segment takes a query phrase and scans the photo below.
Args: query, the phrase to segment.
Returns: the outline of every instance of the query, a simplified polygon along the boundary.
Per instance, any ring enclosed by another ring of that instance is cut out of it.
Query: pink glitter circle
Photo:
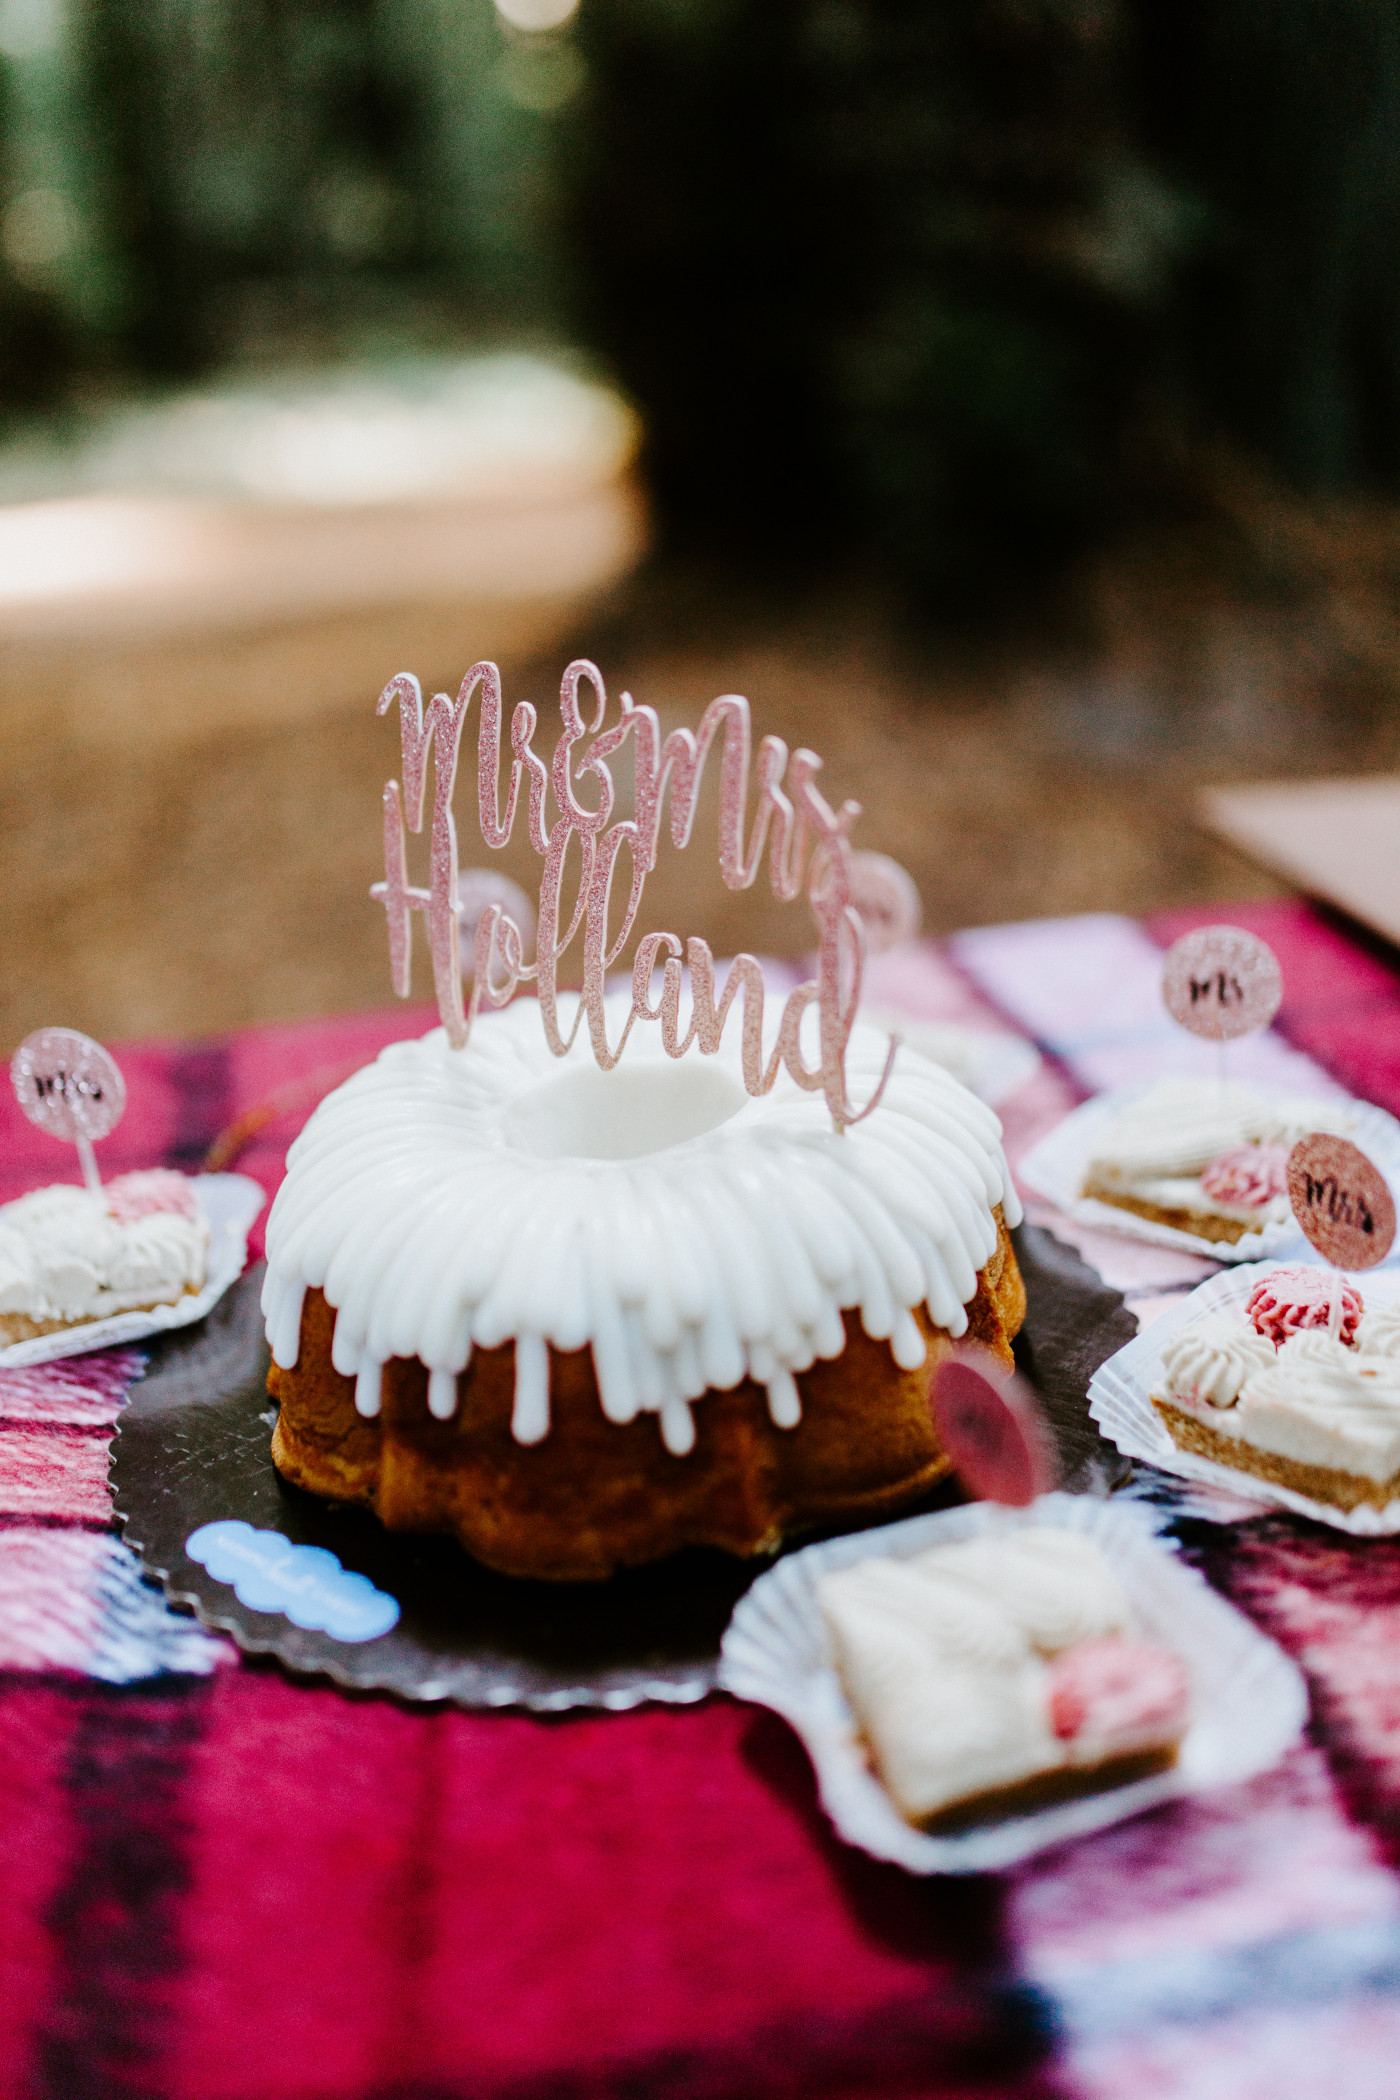
[[[1324,1259],[1342,1269],[1367,1269],[1384,1260],[1395,1241],[1397,1210],[1388,1185],[1371,1161],[1352,1142],[1331,1134],[1316,1133],[1299,1140],[1288,1158],[1288,1188],[1293,1212],[1304,1234]]]
[[[1277,1346],[1288,1336],[1312,1328],[1328,1329],[1334,1288],[1340,1291],[1343,1311],[1339,1337],[1347,1346],[1354,1342],[1364,1305],[1357,1290],[1333,1271],[1312,1266],[1296,1265],[1279,1268],[1260,1280],[1248,1300],[1247,1313],[1256,1331]]]
[[[936,1432],[964,1486],[977,1498],[1022,1508],[1055,1484],[1055,1469],[1038,1401],[1022,1381],[980,1346],[966,1343],[944,1358],[935,1371],[930,1394]]]
[[[1217,1041],[1232,1039],[1267,1025],[1274,1017],[1282,998],[1282,977],[1277,959],[1266,943],[1240,927],[1220,925],[1201,928],[1180,938],[1166,954],[1163,973],[1163,999],[1174,1020],[1194,1035]]]
[[[1289,1148],[1283,1145],[1242,1145],[1225,1150],[1210,1161],[1200,1176],[1204,1193],[1219,1201],[1249,1207],[1262,1207],[1275,1197],[1287,1194]]]
[[[113,1058],[99,1043],[75,1030],[54,1027],[37,1030],[22,1042],[11,1061],[11,1077],[16,1097],[29,1120],[52,1135],[69,1141],[101,1139],[110,1133],[124,1112],[126,1093],[124,1079]]]

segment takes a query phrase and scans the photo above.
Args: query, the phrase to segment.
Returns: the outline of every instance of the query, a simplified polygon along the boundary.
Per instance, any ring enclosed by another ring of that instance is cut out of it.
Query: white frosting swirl
[[[176,1210],[155,1210],[121,1222],[112,1216],[102,1195],[73,1185],[55,1185],[28,1194],[0,1208],[0,1315],[22,1315],[34,1321],[76,1324],[140,1306],[172,1302],[204,1282],[209,1234],[201,1216],[193,1219]]]
[[[1400,1299],[1389,1303],[1366,1306],[1358,1333],[1357,1348],[1361,1355],[1382,1358],[1400,1357]]]
[[[1275,1354],[1272,1344],[1241,1319],[1217,1313],[1179,1327],[1162,1345],[1162,1359],[1168,1390],[1172,1395],[1224,1409],[1234,1406],[1248,1379],[1274,1366]]]
[[[1082,1641],[1131,1631],[1131,1612],[1123,1586],[1094,1541],[1080,1534],[1045,1528],[1030,1529],[933,1548],[913,1557],[910,1565],[991,1602],[1041,1652],[1049,1655]]]
[[[964,1332],[979,1273],[997,1247],[995,1204],[1012,1224],[1020,1217],[994,1114],[938,1067],[902,1050],[880,1107],[843,1135],[833,1131],[823,1097],[802,1091],[784,1071],[766,1097],[746,1095],[737,1028],[728,1031],[716,1056],[668,1060],[655,1031],[635,1030],[615,1070],[599,1070],[583,1030],[565,1059],[551,1055],[532,999],[477,1019],[467,1048],[453,1052],[442,1030],[389,1049],[321,1104],[294,1145],[269,1221],[263,1307],[275,1361],[295,1364],[304,1290],[319,1286],[337,1313],[332,1362],[357,1380],[357,1406],[376,1413],[380,1367],[391,1357],[418,1358],[429,1368],[429,1408],[446,1418],[472,1349],[516,1342],[515,1437],[528,1444],[549,1432],[548,1351],[591,1347],[604,1413],[619,1423],[657,1411],[667,1448],[681,1455],[695,1443],[689,1404],[708,1388],[731,1388],[747,1375],[764,1385],[779,1427],[800,1419],[795,1373],[842,1352],[846,1308],[910,1370],[926,1356],[914,1306],[955,1336]],[[846,1059],[854,1091],[871,1091],[884,1065],[886,1038],[857,1024]],[[614,1040],[631,1002],[625,995],[607,1003]],[[574,1002],[560,1000],[565,1034]]]
[[[915,1627],[922,1643],[952,1665],[965,1670],[1004,1671],[1026,1660],[1028,1639],[999,1599],[977,1594],[973,1586],[943,1579],[937,1570],[935,1553],[901,1559],[876,1555],[846,1574],[823,1579],[854,1590],[889,1621]]]
[[[1313,1130],[1343,1134],[1351,1125],[1345,1108],[1323,1098],[1270,1098],[1241,1085],[1206,1079],[1165,1080],[1122,1109],[1096,1139],[1087,1165],[1090,1178],[1126,1188],[1165,1177],[1196,1177],[1220,1152],[1247,1143],[1292,1144]]]
[[[1284,1337],[1277,1350],[1274,1367],[1289,1375],[1306,1376],[1315,1387],[1330,1380],[1354,1381],[1359,1371],[1357,1352],[1339,1339],[1332,1338],[1324,1327],[1302,1329]]]
[[[1381,1358],[1366,1358],[1314,1329],[1286,1339],[1272,1368],[1250,1379],[1228,1424],[1246,1443],[1302,1463],[1334,1468],[1379,1481],[1390,1480],[1400,1467],[1400,1366]]]

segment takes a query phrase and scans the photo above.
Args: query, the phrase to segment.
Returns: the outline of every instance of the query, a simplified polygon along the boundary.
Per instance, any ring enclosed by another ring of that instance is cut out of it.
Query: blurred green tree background
[[[446,0],[0,0],[0,416],[65,413],[112,392],[290,360],[305,364],[520,340],[570,345],[602,361],[643,412],[646,468],[664,532],[753,560],[859,559],[936,612],[979,605],[1182,488],[1196,452],[1223,439],[1306,491],[1396,490],[1400,458],[1400,16],[1391,0],[748,0]]]

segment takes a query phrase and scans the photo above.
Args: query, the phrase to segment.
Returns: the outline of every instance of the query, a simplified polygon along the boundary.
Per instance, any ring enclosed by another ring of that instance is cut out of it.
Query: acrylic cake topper
[[[1226,924],[1197,929],[1178,940],[1167,953],[1163,970],[1163,999],[1172,1018],[1193,1034],[1222,1044],[1265,1027],[1277,1012],[1282,996],[1282,976],[1276,956],[1264,941],[1243,929]]]
[[[963,1343],[942,1359],[931,1384],[930,1401],[938,1437],[962,1483],[979,1499],[1023,1508],[1057,1484],[1056,1471],[1039,1404],[1023,1381],[984,1348]]]
[[[124,1113],[126,1094],[124,1079],[115,1061],[99,1043],[75,1030],[53,1026],[36,1031],[23,1040],[11,1062],[11,1079],[20,1105],[30,1121],[53,1136],[76,1145],[86,1185],[94,1194],[102,1188],[92,1144],[110,1133]]]
[[[425,913],[439,1014],[452,1046],[464,1048],[480,1005],[505,1006],[523,982],[535,983],[546,1038],[555,1056],[567,1055],[585,1016],[597,1065],[615,1067],[636,1020],[659,1021],[667,1055],[716,1051],[736,998],[742,1000],[742,1066],[748,1094],[767,1094],[783,1068],[803,1090],[823,1092],[838,1131],[861,1120],[879,1103],[894,1062],[895,1038],[873,1096],[859,1107],[847,1095],[844,1055],[859,1001],[864,955],[863,928],[853,900],[849,832],[861,806],[849,800],[833,810],[815,785],[821,758],[769,734],[753,755],[749,703],[739,695],[722,695],[708,706],[696,731],[679,727],[663,740],[657,712],[622,693],[619,719],[606,729],[607,698],[602,675],[591,662],[576,659],[563,674],[560,699],[562,728],[548,767],[532,747],[538,712],[527,700],[515,704],[509,730],[511,758],[504,806],[501,797],[502,692],[498,667],[481,661],[466,674],[455,700],[440,692],[425,709],[417,678],[400,673],[379,696],[379,714],[399,702],[404,784],[388,781],[384,793],[385,880],[371,890],[387,912],[394,989],[409,995],[413,912]],[[638,943],[632,975],[632,1006],[616,1042],[608,1041],[604,981],[632,935],[646,879],[656,862],[667,794],[671,842],[683,849],[691,835],[706,757],[717,738],[723,738],[719,788],[719,859],[724,882],[736,890],[753,885],[767,851],[771,887],[780,900],[807,896],[821,931],[819,975],[789,993],[772,1053],[764,1060],[762,972],[752,954],[737,956],[717,1001],[712,951],[703,939],[653,931]],[[524,787],[530,841],[543,860],[535,960],[527,963],[523,929],[499,904],[489,904],[476,921],[471,999],[465,1005],[458,933],[458,848],[452,801],[461,740],[472,701],[478,696],[478,807],[482,839],[497,851],[509,842]],[[428,890],[409,885],[406,832],[422,831],[429,750],[436,766]],[[582,927],[583,995],[567,1036],[559,1020],[557,969]],[[611,822],[616,790],[608,762],[631,740],[635,779],[635,816]],[[629,893],[615,934],[609,927],[614,875],[624,848],[630,864]],[[819,1064],[809,1067],[802,1052],[802,1017],[813,1004],[819,1013]],[[564,904],[566,862],[574,838],[579,848],[578,892],[571,911]],[[681,1030],[682,955],[690,973],[691,1022]],[[586,683],[593,694],[592,721],[586,725],[579,692]],[[757,802],[749,827],[750,767],[757,772]],[[651,979],[664,957],[662,989],[653,1004]],[[551,790],[558,816],[550,823],[545,804]],[[585,775],[591,802],[578,795]]]

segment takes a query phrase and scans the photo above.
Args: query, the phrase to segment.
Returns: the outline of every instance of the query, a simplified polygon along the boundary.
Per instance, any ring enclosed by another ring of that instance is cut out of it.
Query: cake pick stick
[[[1167,953],[1163,968],[1163,1000],[1170,1014],[1186,1031],[1217,1044],[1217,1082],[1223,1098],[1227,1082],[1227,1042],[1265,1027],[1274,1017],[1282,998],[1282,975],[1276,956],[1263,940],[1238,927],[1219,925],[1199,929],[1180,938]]]
[[[11,1061],[11,1078],[18,1101],[29,1120],[52,1135],[76,1145],[86,1187],[96,1195],[102,1187],[92,1143],[112,1131],[124,1111],[127,1090],[120,1070],[108,1052],[96,1041],[69,1028],[44,1028],[25,1038]]]
[[[1038,1398],[1021,1377],[979,1344],[956,1344],[936,1367],[930,1390],[930,1404],[937,1435],[959,1478],[976,1499],[1022,1508],[1057,1485],[1058,1474],[1053,1445]]]
[[[1386,1180],[1364,1153],[1347,1139],[1316,1132],[1298,1141],[1290,1154],[1287,1171],[1288,1192],[1294,1216],[1312,1246],[1332,1268],[1328,1331],[1333,1340],[1340,1339],[1345,1310],[1345,1271],[1367,1270],[1387,1258],[1396,1236],[1396,1208]]]

